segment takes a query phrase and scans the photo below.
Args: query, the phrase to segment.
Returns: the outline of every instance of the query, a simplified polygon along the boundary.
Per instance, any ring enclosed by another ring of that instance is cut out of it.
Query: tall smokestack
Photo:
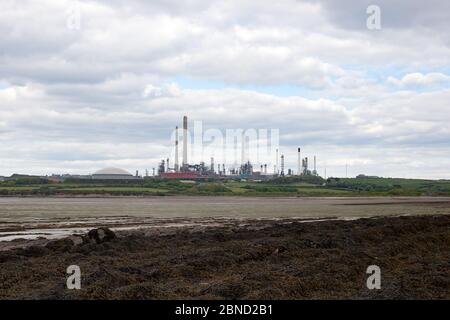
[[[301,175],[302,170],[301,163],[301,149],[299,146],[298,151],[298,175]]]
[[[187,116],[184,116],[183,121],[183,151],[182,166],[184,170],[186,169],[188,164],[187,151],[187,143],[188,127],[188,123]]]
[[[178,146],[179,143],[178,138],[178,126],[176,126],[175,141],[175,163],[174,168],[175,172],[179,172],[179,163]]]
[[[276,149],[276,163],[275,168],[274,172],[275,170],[274,174],[278,174],[278,149]]]
[[[316,170],[316,156],[314,156],[314,173],[315,175],[317,171]]]
[[[245,154],[245,134],[243,129],[242,134],[241,141],[242,139],[241,146],[241,165],[244,165],[246,163]]]

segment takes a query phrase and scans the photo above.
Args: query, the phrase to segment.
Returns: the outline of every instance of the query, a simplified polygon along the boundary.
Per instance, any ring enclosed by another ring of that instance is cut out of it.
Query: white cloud
[[[446,75],[442,73],[435,72],[433,73],[424,74],[420,73],[411,73],[407,74],[400,79],[393,77],[388,77],[388,82],[395,85],[405,87],[412,86],[425,87],[442,84],[450,84],[450,76]]]
[[[175,83],[168,83],[170,84],[166,84],[161,87],[150,84],[146,85],[146,86],[142,94],[143,98],[157,98],[164,97],[179,96],[181,93],[181,88]]]
[[[0,101],[9,102],[16,100],[17,94],[15,88],[8,88],[0,90]]]

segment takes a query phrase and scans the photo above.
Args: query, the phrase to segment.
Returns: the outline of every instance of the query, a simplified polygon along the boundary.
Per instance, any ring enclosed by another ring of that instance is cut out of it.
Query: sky
[[[227,129],[279,129],[280,152],[285,155],[286,167],[296,169],[297,147],[301,146],[305,156],[317,155],[318,173],[333,176],[349,176],[360,174],[410,178],[450,179],[450,6],[449,1],[350,0],[210,1],[140,0],[77,1],[55,0],[1,0],[0,5],[0,175],[9,175],[16,172],[42,175],[56,173],[88,174],[104,167],[120,167],[130,171],[151,169],[173,152],[172,132],[186,114],[192,122],[202,120],[204,128]],[[368,28],[367,22],[374,12],[367,13],[368,5],[376,5],[380,10],[379,28]],[[265,160],[272,167],[274,158]],[[202,155],[208,163],[210,155]]]

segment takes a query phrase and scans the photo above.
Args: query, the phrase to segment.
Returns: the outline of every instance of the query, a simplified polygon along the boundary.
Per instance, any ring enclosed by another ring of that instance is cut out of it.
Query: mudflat
[[[335,197],[305,198],[289,197],[283,198],[249,197],[199,196],[181,197],[126,197],[90,198],[66,198],[50,197],[46,198],[16,197],[0,198],[0,241],[10,240],[22,238],[27,239],[57,237],[77,232],[84,232],[89,228],[104,226],[117,229],[124,228],[151,227],[187,223],[219,222],[228,219],[287,218],[341,218],[346,219],[377,216],[404,215],[450,214],[450,197],[444,197]]]

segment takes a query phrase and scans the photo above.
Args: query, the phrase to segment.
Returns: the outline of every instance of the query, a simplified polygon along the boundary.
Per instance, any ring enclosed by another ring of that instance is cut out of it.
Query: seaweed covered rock
[[[17,255],[21,256],[30,257],[41,257],[47,254],[49,251],[47,248],[39,246],[28,246],[30,247],[23,248],[19,248],[17,252]]]
[[[87,235],[86,240],[90,243],[95,243],[99,244],[110,241],[116,238],[116,236],[114,232],[108,228],[107,228],[101,227],[103,228],[98,228],[90,230]]]
[[[69,237],[52,241],[48,243],[47,242],[46,248],[51,250],[54,251],[62,252],[70,250],[73,247],[81,244],[85,242],[84,241],[83,237],[75,235]]]
[[[86,244],[99,244],[110,241],[116,237],[115,233],[109,229],[104,227],[90,230],[86,235],[74,235],[61,239],[51,241],[45,245],[46,249],[53,251],[60,252],[65,252],[69,251],[74,247]]]

